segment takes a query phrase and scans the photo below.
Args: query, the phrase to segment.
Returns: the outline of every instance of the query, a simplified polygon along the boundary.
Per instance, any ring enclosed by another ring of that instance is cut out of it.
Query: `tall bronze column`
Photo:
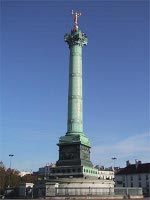
[[[84,32],[80,31],[78,27],[78,21],[77,23],[78,17],[82,14],[75,12],[77,13],[71,12],[74,16],[74,26],[72,30],[71,29],[71,34],[65,34],[64,39],[65,37],[65,42],[67,42],[69,46],[70,53],[69,70],[69,80],[68,103],[68,112],[67,131],[66,135],[61,137],[60,138],[58,146],[59,146],[59,160],[57,161],[57,165],[83,165],[92,166],[92,164],[90,160],[90,150],[91,146],[88,138],[84,135],[83,128],[83,110],[82,106],[83,102],[82,93],[82,49],[84,45],[87,45],[88,40]]]

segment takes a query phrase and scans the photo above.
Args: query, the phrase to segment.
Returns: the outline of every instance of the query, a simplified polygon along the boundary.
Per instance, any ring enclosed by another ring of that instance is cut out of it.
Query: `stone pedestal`
[[[97,196],[102,194],[107,196],[108,195],[114,195],[114,182],[111,180],[101,180],[94,178],[89,179],[79,178],[64,178],[62,179],[54,180],[52,179],[50,183],[48,181],[46,184],[46,198],[54,196],[56,197],[71,196],[85,196],[89,195],[93,196],[95,195]]]

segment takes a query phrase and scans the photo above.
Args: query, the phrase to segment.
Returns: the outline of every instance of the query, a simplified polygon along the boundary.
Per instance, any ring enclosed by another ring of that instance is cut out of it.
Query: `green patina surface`
[[[71,47],[75,45],[78,45],[84,47],[82,46],[87,45],[88,41],[88,40],[85,33],[80,30],[76,29],[72,29],[71,34],[65,34],[64,38],[65,40],[65,42],[67,42],[70,48]]]
[[[69,82],[68,103],[68,114],[67,131],[66,136],[64,136],[60,137],[59,143],[61,144],[66,143],[78,143],[91,147],[89,139],[84,135],[83,130],[83,107],[82,86],[82,47],[87,44],[88,40],[85,34],[80,30],[74,28],[71,32],[71,34],[65,34],[64,38],[66,43],[68,43],[70,51],[69,73]]]
[[[70,52],[69,65],[69,79],[68,102],[68,112],[67,131],[66,135],[59,138],[59,144],[58,142],[59,150],[59,159],[57,162],[57,166],[63,166],[78,165],[92,167],[92,164],[90,160],[90,151],[91,145],[89,140],[85,135],[83,131],[83,108],[82,85],[82,49],[84,45],[87,45],[88,40],[85,34],[80,29],[79,31],[77,27],[75,27],[71,30],[71,34],[65,34],[64,38],[66,43],[68,43]]]
[[[79,30],[73,29],[70,34],[65,34],[65,41],[68,43],[70,51],[69,73],[69,83],[68,102],[68,111],[67,134],[71,134],[84,135],[83,132],[83,111],[82,86],[82,47],[87,44],[87,39],[83,33]]]
[[[66,136],[64,136],[60,137],[59,142],[59,144],[66,144],[66,143],[70,144],[73,143],[71,144],[75,143],[79,143],[89,147],[91,147],[91,146],[89,139],[85,136],[80,134],[82,133],[77,134],[79,133],[77,133],[75,134],[71,134],[73,135],[66,134]]]
[[[99,170],[93,167],[91,167],[83,166],[83,174],[91,176],[96,176],[97,178],[98,171]]]

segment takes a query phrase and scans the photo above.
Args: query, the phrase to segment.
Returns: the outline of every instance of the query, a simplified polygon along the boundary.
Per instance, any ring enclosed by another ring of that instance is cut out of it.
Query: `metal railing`
[[[142,192],[142,188],[110,188],[93,188],[87,187],[89,188],[81,188],[77,187],[79,188],[55,188],[55,196],[88,196],[86,195],[93,196],[125,196],[138,196],[143,194]]]

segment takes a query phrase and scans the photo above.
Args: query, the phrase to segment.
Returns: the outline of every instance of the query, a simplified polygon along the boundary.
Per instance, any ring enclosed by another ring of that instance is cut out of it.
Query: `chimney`
[[[130,164],[130,161],[128,159],[126,162],[126,166],[127,168]]]
[[[142,163],[142,162],[136,159],[135,162],[136,170],[138,167],[138,165]]]

